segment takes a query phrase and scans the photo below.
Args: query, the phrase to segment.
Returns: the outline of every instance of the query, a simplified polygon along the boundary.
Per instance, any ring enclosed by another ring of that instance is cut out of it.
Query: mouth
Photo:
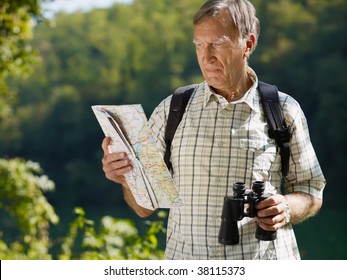
[[[206,76],[209,77],[219,76],[221,73],[221,69],[219,68],[213,68],[207,67],[209,68],[205,68],[204,71]]]
[[[220,68],[212,67],[205,67],[205,72],[209,73],[213,73],[221,71],[221,69]]]

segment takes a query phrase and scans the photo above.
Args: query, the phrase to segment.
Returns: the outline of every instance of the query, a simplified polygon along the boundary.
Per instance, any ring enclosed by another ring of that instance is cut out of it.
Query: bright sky
[[[49,2],[42,4],[43,10],[48,10],[44,12],[49,15],[51,14],[60,11],[68,12],[72,12],[78,10],[82,10],[86,11],[96,7],[104,8],[102,7],[108,7],[117,2],[129,3],[133,0],[54,0],[51,2],[47,1]]]

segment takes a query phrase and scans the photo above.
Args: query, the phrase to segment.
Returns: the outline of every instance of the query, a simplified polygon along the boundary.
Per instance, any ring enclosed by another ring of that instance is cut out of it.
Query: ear
[[[256,36],[252,33],[248,36],[250,37],[246,40],[246,44],[245,48],[246,47],[244,56],[248,58],[253,51],[256,45],[257,41],[257,40]]]

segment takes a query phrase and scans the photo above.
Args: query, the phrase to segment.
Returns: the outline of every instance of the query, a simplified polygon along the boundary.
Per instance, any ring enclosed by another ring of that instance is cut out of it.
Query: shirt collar
[[[245,94],[242,98],[236,101],[230,102],[228,103],[230,104],[234,104],[245,103],[253,110],[260,113],[260,109],[259,96],[257,93],[258,82],[258,78],[255,72],[249,66],[247,70],[249,76],[253,83],[251,87]],[[208,85],[206,81],[202,82],[204,98],[203,104],[204,108],[208,103],[212,101],[216,101],[223,97],[217,95]]]

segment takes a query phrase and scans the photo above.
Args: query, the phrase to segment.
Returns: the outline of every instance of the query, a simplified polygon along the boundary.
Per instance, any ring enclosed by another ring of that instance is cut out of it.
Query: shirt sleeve
[[[323,192],[326,182],[314,149],[311,142],[306,118],[299,104],[294,99],[289,96],[285,95],[284,111],[286,115],[285,118],[288,124],[291,124],[292,130],[292,138],[290,143],[291,153],[289,172],[287,179],[286,190],[288,193],[293,192],[304,192],[312,195],[318,198],[323,198]]]

